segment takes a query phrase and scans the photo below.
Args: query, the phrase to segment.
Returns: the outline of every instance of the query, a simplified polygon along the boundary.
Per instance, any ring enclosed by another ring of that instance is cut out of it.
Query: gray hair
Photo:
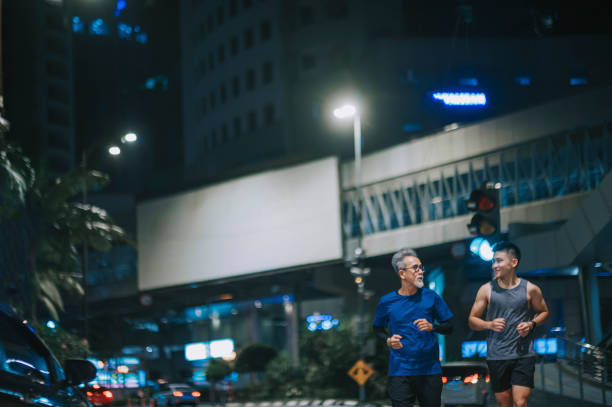
[[[410,248],[403,248],[394,254],[392,258],[391,263],[396,273],[405,267],[403,260],[405,256],[411,256],[418,257],[416,251]]]

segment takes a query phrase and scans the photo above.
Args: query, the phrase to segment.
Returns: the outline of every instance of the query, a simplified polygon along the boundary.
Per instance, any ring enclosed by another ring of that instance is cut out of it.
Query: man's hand
[[[518,332],[521,337],[525,337],[530,333],[533,328],[533,323],[529,322],[522,322],[518,324],[517,329]]]
[[[497,318],[489,322],[489,329],[494,331],[496,332],[500,332],[504,330],[505,328],[506,323],[504,318]]]
[[[430,322],[423,318],[422,319],[418,319],[414,321],[414,323],[420,331],[425,331],[430,332],[433,330],[433,326]]]
[[[401,349],[403,346],[401,342],[400,343],[401,336],[397,334],[395,334],[388,338],[387,339],[387,346],[392,348],[393,349]]]

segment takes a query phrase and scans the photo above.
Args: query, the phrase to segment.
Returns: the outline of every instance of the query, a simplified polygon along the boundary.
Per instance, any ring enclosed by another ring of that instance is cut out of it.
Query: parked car
[[[83,392],[76,388],[79,384],[86,383],[94,378],[97,372],[95,367],[89,361],[73,359],[65,361],[63,369],[49,349],[37,335],[32,327],[18,318],[9,306],[0,303],[0,372],[0,406],[7,407],[46,406],[61,407],[90,407],[89,403]]]
[[[165,383],[160,385],[159,391],[153,393],[152,397],[155,402],[155,407],[168,407],[182,405],[189,405],[196,406],[200,401],[201,393],[188,385],[180,383],[172,384]]]
[[[95,384],[85,388],[86,395],[88,399],[93,406],[103,406],[112,404],[114,397],[112,391],[105,387]]]
[[[442,397],[442,402],[445,406],[462,404],[473,405],[486,405],[491,392],[490,387],[488,369],[486,363],[482,362],[461,361],[459,362],[450,362],[442,365],[442,380],[443,384]]]

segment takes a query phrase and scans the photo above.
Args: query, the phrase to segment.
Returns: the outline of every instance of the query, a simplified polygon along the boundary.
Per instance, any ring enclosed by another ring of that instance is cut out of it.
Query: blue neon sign
[[[446,106],[485,106],[487,103],[487,99],[485,93],[481,92],[434,92],[432,95],[433,99],[443,102]]]

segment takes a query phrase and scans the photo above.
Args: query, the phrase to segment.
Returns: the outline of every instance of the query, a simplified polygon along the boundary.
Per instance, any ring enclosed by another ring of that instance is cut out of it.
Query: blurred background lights
[[[117,146],[110,146],[108,150],[109,154],[115,156],[119,155],[121,153],[121,149]]]
[[[350,104],[346,104],[341,107],[334,109],[333,113],[335,117],[342,119],[342,118],[346,118],[351,117],[356,114],[356,107]]]
[[[53,330],[57,329],[55,328],[57,327],[55,322],[51,320],[47,321],[46,325],[49,329]]]
[[[476,255],[478,255],[482,260],[487,261],[491,261],[493,258],[493,252],[491,244],[485,239],[478,237],[473,240],[470,244],[470,251]]]
[[[470,92],[436,92],[431,96],[436,100],[441,100],[445,105],[454,106],[483,106],[487,104],[487,100],[485,94],[481,92],[476,93]]]

